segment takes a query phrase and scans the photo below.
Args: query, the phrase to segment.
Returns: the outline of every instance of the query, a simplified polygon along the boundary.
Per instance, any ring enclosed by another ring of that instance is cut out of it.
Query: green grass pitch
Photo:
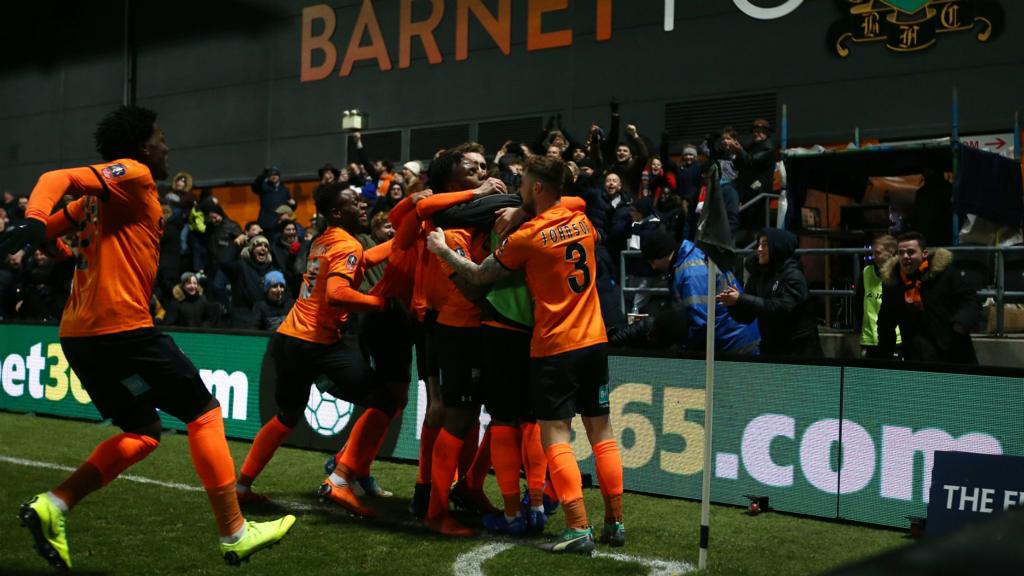
[[[281,448],[255,486],[275,499],[276,505],[244,509],[248,517],[263,521],[289,511],[299,520],[281,545],[258,554],[240,569],[225,566],[218,555],[212,515],[191,465],[185,435],[166,433],[158,450],[109,486],[82,502],[68,517],[67,529],[75,572],[116,575],[159,574],[365,574],[387,576],[462,574],[495,576],[525,574],[583,574],[624,575],[696,573],[700,503],[627,493],[624,500],[628,544],[617,550],[598,545],[599,554],[593,558],[553,556],[531,546],[531,542],[484,535],[470,539],[448,539],[425,532],[405,512],[417,473],[414,464],[376,462],[373,472],[383,486],[396,492],[394,498],[369,501],[380,517],[372,520],[354,519],[332,505],[319,503],[314,492],[323,478],[324,453]],[[815,574],[908,544],[903,532],[768,513],[753,517],[736,507],[716,506],[712,510],[709,574]],[[32,550],[30,533],[20,528],[15,513],[20,502],[57,484],[68,472],[46,465],[76,467],[98,442],[117,431],[106,425],[0,412],[0,574],[46,574],[51,570]],[[584,490],[591,521],[600,524],[603,506],[598,489]],[[248,443],[229,442],[237,467],[245,457]],[[558,512],[550,520],[546,535],[556,535],[564,525]],[[501,502],[492,476],[486,486],[493,502]],[[464,522],[477,524],[473,518],[462,516]]]

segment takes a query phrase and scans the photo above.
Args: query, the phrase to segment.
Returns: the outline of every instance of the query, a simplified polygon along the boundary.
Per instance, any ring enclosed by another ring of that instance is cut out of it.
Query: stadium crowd
[[[729,226],[738,247],[753,245],[772,255],[764,260],[757,254],[747,263],[747,297],[740,298],[740,283],[730,273],[720,279],[717,338],[721,352],[821,356],[815,307],[798,258],[792,256],[797,237],[779,230],[761,231],[765,208],[757,204],[741,213],[739,207],[772,188],[776,157],[768,121],[754,120],[746,137],[728,126],[714,140],[672,148],[666,133],[658,146],[634,124],[624,124],[614,101],[608,130],[594,123],[582,141],[574,137],[562,124],[561,115],[552,116],[532,143],[506,141],[488,165],[488,173],[515,190],[526,160],[535,155],[565,159],[575,179],[568,194],[584,199],[586,214],[599,232],[597,285],[611,344],[702,351],[707,309],[697,298],[707,286],[691,272],[677,272],[684,259],[706,259],[693,240],[706,189],[701,186],[709,164],[716,163]],[[151,304],[154,321],[165,326],[276,330],[298,297],[310,245],[319,226],[317,213],[307,222],[296,221],[296,201],[277,166],[261,171],[250,186],[260,209],[255,221],[236,222],[210,190],[194,187],[191,173],[179,171],[159,190],[165,221],[157,280]],[[356,238],[367,249],[391,239],[396,232],[387,214],[404,198],[431,187],[429,164],[411,160],[398,167],[386,159],[373,159],[357,131],[351,135],[355,157],[343,168],[326,162],[318,171],[320,186],[339,182],[357,192],[367,206],[369,225]],[[29,257],[17,252],[0,261],[0,319],[57,323],[69,292],[74,262],[44,247]],[[633,278],[670,277],[670,298],[631,297],[635,317],[627,318],[621,309],[620,254],[624,250],[643,250],[643,259],[628,259],[626,273]],[[27,196],[4,192],[0,209],[0,229],[23,222]],[[367,291],[381,278],[386,262],[368,270],[360,289]],[[862,342],[866,355],[878,357],[877,335],[871,326]],[[855,297],[855,329],[863,330],[864,290]],[[772,303],[755,298],[768,296],[780,278],[786,287]],[[878,305],[867,305],[869,325],[877,321]]]
[[[298,295],[309,245],[317,225],[316,216],[309,222],[296,222],[296,201],[275,165],[257,175],[251,187],[260,207],[258,217],[250,222],[236,222],[210,190],[193,186],[193,174],[178,171],[160,191],[165,223],[153,309],[156,322],[171,326],[273,330]],[[654,154],[654,144],[632,124],[623,126],[615,102],[608,131],[594,124],[584,140],[574,138],[555,115],[533,143],[509,142],[496,151],[488,168],[491,175],[514,185],[527,159],[534,155],[554,155],[567,160],[576,178],[571,193],[586,200],[587,214],[601,233],[599,276],[603,309],[612,327],[625,323],[617,303],[618,254],[625,249],[640,249],[640,238],[656,230],[667,230],[677,242],[693,238],[700,196],[701,158],[698,145],[684,145],[679,165],[670,160],[668,138]],[[368,206],[371,225],[358,239],[367,249],[392,237],[395,231],[385,216],[401,199],[430,186],[428,165],[409,160],[398,169],[388,160],[373,159],[356,132],[353,136],[356,156],[342,169],[326,162],[318,171],[321,185],[338,181],[358,190]],[[58,322],[70,285],[73,261],[56,259],[43,247],[28,261],[19,253],[6,258],[0,269],[0,318]],[[774,160],[767,122],[759,121],[752,127],[753,139],[746,149],[739,144],[739,134],[727,128],[723,135],[734,159],[724,161],[726,178],[738,182],[727,187],[731,210],[753,195],[764,181],[770,186]],[[0,227],[22,223],[28,196],[5,192],[0,212]],[[363,288],[370,288],[382,273],[383,265],[367,275]],[[630,273],[653,274],[651,267],[642,264]],[[739,211],[730,214],[730,223],[739,227]],[[738,193],[739,182],[758,182]]]

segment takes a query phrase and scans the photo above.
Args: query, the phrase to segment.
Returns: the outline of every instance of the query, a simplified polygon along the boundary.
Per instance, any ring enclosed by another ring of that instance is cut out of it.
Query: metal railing
[[[740,214],[749,209],[751,209],[763,202],[764,206],[764,227],[771,227],[771,201],[781,199],[781,195],[779,194],[765,192],[757,195],[742,205],[739,209]],[[754,249],[756,240],[744,248],[746,249]]]
[[[993,283],[978,291],[978,295],[984,298],[993,298],[996,309],[996,320],[993,335],[1004,336],[1004,309],[1007,298],[1024,300],[1024,291],[1007,291],[1005,277],[1006,254],[1024,254],[1024,246],[971,246],[944,247],[951,252],[994,254],[993,271]],[[640,257],[641,251],[625,250],[621,252],[619,273],[621,290],[620,305],[622,312],[626,313],[626,294],[670,295],[671,288],[654,288],[629,286],[629,277],[626,273],[626,260]],[[852,263],[851,278],[857,279],[863,267],[861,257],[871,252],[869,248],[809,248],[795,250],[795,256],[849,256]],[[853,299],[856,290],[832,288],[831,274],[825,273],[825,288],[809,290],[811,294],[825,298],[826,324],[831,325],[831,298],[836,297]],[[744,259],[755,251],[748,249],[741,249],[736,251],[739,257]]]

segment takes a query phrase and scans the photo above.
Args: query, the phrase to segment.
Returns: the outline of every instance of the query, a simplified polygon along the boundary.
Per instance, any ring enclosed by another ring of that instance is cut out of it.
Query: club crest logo
[[[355,269],[358,262],[357,256],[353,254],[349,255],[346,261],[346,266],[350,271]]]
[[[126,167],[119,163],[116,163],[105,167],[101,171],[101,172],[105,179],[111,180],[116,179],[126,174]]]
[[[943,33],[973,33],[979,43],[987,43],[1000,33],[1004,22],[1004,9],[994,0],[846,0],[849,6],[848,12],[830,28],[827,41],[831,51],[841,58],[847,58],[855,44],[881,42],[890,50],[896,52],[917,52],[935,45]]]

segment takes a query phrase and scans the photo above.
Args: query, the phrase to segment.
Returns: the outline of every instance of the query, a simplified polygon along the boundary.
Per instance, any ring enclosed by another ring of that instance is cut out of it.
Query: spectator
[[[745,147],[739,146],[732,150],[736,155],[735,160],[737,171],[736,186],[742,202],[748,202],[759,193],[770,193],[773,189],[775,165],[776,161],[774,145],[770,137],[771,130],[768,121],[763,119],[758,119],[753,122],[752,131],[753,138],[750,144]]]
[[[279,220],[275,211],[279,206],[292,203],[291,194],[282,181],[280,171],[276,165],[266,169],[258,175],[251,187],[252,191],[260,197],[260,207],[257,221],[264,230],[274,230]]]
[[[375,201],[378,196],[378,187],[382,181],[387,179],[383,190],[387,190],[391,179],[390,174],[384,174],[381,161],[371,162],[364,147],[361,137],[361,133],[357,131],[351,134],[356,150],[357,162],[349,164],[350,174],[349,184],[359,189],[363,197],[369,202]]]
[[[686,237],[688,224],[687,215],[683,209],[683,200],[675,193],[667,193],[661,195],[655,203],[654,209],[661,221],[664,228],[668,231],[680,242]]]
[[[558,157],[566,161],[573,160],[572,151],[582,147],[576,144],[563,125],[561,112],[549,118],[544,130],[540,133],[532,145],[530,152],[539,155],[547,155],[553,157]]]
[[[621,177],[615,173],[610,173],[605,176],[604,183],[604,199],[609,211],[604,219],[606,228],[604,232],[607,239],[606,243],[613,258],[617,259],[620,252],[625,248],[632,222],[629,209],[631,201],[628,191],[624,189]]]
[[[677,188],[676,175],[666,170],[659,156],[653,156],[649,160],[641,176],[641,182],[642,188],[639,197],[653,197],[656,203],[660,199],[662,195],[670,194],[674,194]]]
[[[981,317],[981,308],[974,276],[957,266],[952,253],[941,248],[930,253],[924,236],[915,232],[907,232],[898,237],[897,258],[890,259],[881,269],[883,288],[882,302],[878,317],[879,354],[889,357],[895,352],[897,326],[902,339],[902,351],[905,359],[912,361],[978,364],[970,333]]]
[[[21,294],[22,299],[18,313],[22,318],[49,323],[58,323],[70,292],[70,285],[74,270],[74,258],[55,258],[41,248],[36,250],[29,266]]]
[[[404,164],[402,168],[401,175],[405,185],[405,191],[406,195],[414,194],[424,189],[424,184],[421,178],[422,166],[420,162],[416,161],[409,161]]]
[[[207,267],[209,256],[207,252],[205,243],[207,214],[201,209],[199,203],[190,195],[182,199],[182,205],[186,223],[181,233],[183,257],[187,256],[186,261],[191,263],[191,270],[202,270]]]
[[[285,222],[281,234],[271,243],[271,250],[274,261],[282,271],[289,294],[296,294],[299,288],[302,274],[297,270],[296,261],[302,247],[302,241],[298,231],[298,225],[294,222]]]
[[[341,171],[332,164],[330,163],[325,163],[318,171],[319,180],[321,186],[333,183],[340,180],[341,175]]]
[[[375,215],[379,213],[387,214],[406,196],[405,187],[402,183],[396,180],[391,183],[389,188],[387,194],[380,196],[372,206],[367,216],[372,220]]]
[[[642,246],[643,257],[657,272],[673,274],[670,287],[672,307],[678,314],[645,318],[640,327],[627,329],[612,340],[619,342],[642,335],[660,344],[672,345],[681,350],[703,352],[706,344],[707,312],[707,259],[704,253],[687,239],[680,244],[667,232],[659,231],[645,237]],[[760,337],[756,321],[748,324],[740,323],[730,316],[728,308],[721,303],[716,303],[715,349],[719,352],[752,355],[757,355]],[[717,270],[716,287],[739,289],[739,285],[732,272]],[[673,322],[663,322],[666,318]]]
[[[13,210],[16,204],[16,197],[12,191],[5,189],[2,194],[2,201],[0,201],[0,208],[3,208],[6,214],[10,214]]]
[[[206,213],[205,234],[205,246],[208,257],[204,270],[206,275],[209,279],[213,299],[225,305],[229,302],[229,285],[238,265],[240,248],[245,245],[246,238],[237,223],[226,216],[222,207],[218,204],[210,204]]]
[[[24,276],[23,263],[24,250],[18,251],[1,257],[3,262],[0,266],[0,320],[14,317],[19,306],[24,297],[22,282]]]
[[[273,269],[264,276],[263,283],[264,298],[257,303],[254,308],[255,324],[256,329],[266,331],[276,331],[287,316],[296,301],[287,293],[285,276],[280,272]]]
[[[755,258],[748,261],[747,268],[750,274],[742,292],[731,285],[719,293],[716,300],[726,306],[734,319],[743,323],[758,322],[761,336],[761,352],[766,355],[819,357],[823,355],[819,338],[816,315],[799,259],[794,254],[798,242],[796,236],[787,231],[767,227],[758,234]]]
[[[889,235],[880,235],[871,243],[872,262],[865,266],[855,284],[854,311],[854,331],[860,335],[861,354],[868,358],[884,358],[879,350],[877,320],[882,303],[883,285],[881,277],[881,270],[896,253],[897,243],[896,239]],[[901,343],[900,334],[897,328],[896,339],[897,346]]]
[[[639,135],[635,124],[629,124],[626,128],[626,140],[617,144],[614,153],[614,162],[608,167],[608,171],[619,175],[625,186],[634,191],[642,191],[642,173],[647,163],[649,155],[648,148],[645,142]]]
[[[709,138],[708,147],[712,161],[719,167],[719,189],[725,205],[730,229],[737,242],[742,241],[742,238],[737,236],[740,223],[740,208],[739,195],[734,183],[738,173],[735,165],[736,149],[741,147],[738,141],[736,132],[730,127],[725,127],[720,134],[713,135]],[[698,201],[698,213],[704,200],[702,196]],[[702,188],[706,176],[707,172],[702,172]]]
[[[19,225],[25,222],[25,214],[28,204],[28,195],[18,195],[15,199],[13,206],[8,209],[8,215],[11,225]]]
[[[183,272],[179,283],[172,288],[172,298],[168,299],[163,320],[164,324],[170,326],[193,327],[213,327],[218,325],[222,316],[222,307],[217,303],[208,301],[204,295],[197,276],[194,272]]]
[[[252,221],[246,223],[244,227],[244,232],[246,236],[246,242],[256,236],[263,235],[264,231],[258,222]]]
[[[396,232],[392,223],[386,215],[376,216],[371,220],[371,235],[377,246],[394,238]]]
[[[685,237],[693,241],[693,236],[696,230],[697,216],[696,208],[699,199],[702,182],[703,163],[697,160],[697,147],[687,143],[683,148],[680,163],[677,169],[677,188],[681,201],[681,213],[686,215]]]
[[[377,184],[376,188],[378,197],[386,194],[391,188],[391,184],[397,180],[397,174],[395,174],[392,163],[385,159],[379,159],[372,162],[377,176]]]
[[[172,207],[164,202],[161,206],[163,211],[164,225],[160,243],[160,251],[155,288],[158,297],[164,298],[169,294],[181,275],[182,253],[181,233],[184,222],[182,218],[175,218]]]
[[[173,207],[180,206],[183,201],[191,198],[191,192],[193,188],[193,178],[191,174],[182,170],[173,177],[171,187],[164,196],[164,200]]]
[[[263,236],[257,236],[250,240],[242,252],[231,283],[231,305],[232,327],[239,328],[254,328],[256,320],[253,311],[255,304],[264,298],[263,281],[266,274],[272,270],[280,271],[279,267],[275,265],[270,248],[270,242]]]
[[[776,156],[774,146],[770,138],[770,126],[766,119],[756,119],[752,127],[753,141],[746,147],[739,146],[737,140],[732,140],[736,145],[731,149],[735,154],[735,165],[738,173],[734,183],[741,205],[751,202],[760,193],[771,193],[773,189]],[[770,204],[762,199],[759,203],[744,211],[741,217],[741,228],[748,233],[739,239],[738,245],[747,245],[754,232],[767,224],[766,215]]]
[[[662,228],[662,224],[660,219],[654,208],[654,200],[650,197],[645,197],[637,200],[630,204],[628,212],[631,220],[629,241],[627,245],[629,250],[640,250],[642,237]]]
[[[293,208],[286,203],[274,209],[278,219],[276,224],[273,228],[269,229],[269,236],[271,240],[276,240],[281,234],[285,226],[292,223],[296,226],[298,234],[300,238],[304,236],[305,232],[304,228],[296,222]],[[264,236],[268,230],[265,227],[263,232]]]
[[[393,238],[395,231],[385,212],[377,212],[370,221],[370,233],[360,233],[355,236],[363,247],[364,251]],[[363,282],[359,288],[362,292],[368,292],[382,277],[387,264],[386,260],[371,268],[367,268],[364,272]]]

